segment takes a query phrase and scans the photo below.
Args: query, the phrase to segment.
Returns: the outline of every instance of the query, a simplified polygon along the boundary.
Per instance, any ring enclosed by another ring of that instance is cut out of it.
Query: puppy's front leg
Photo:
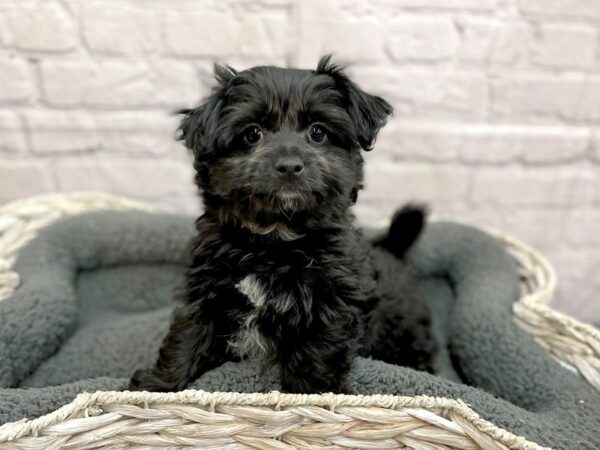
[[[280,357],[282,391],[292,393],[323,393],[327,392],[342,393],[350,393],[348,374],[355,355],[348,343],[344,342],[329,343],[316,339],[306,343],[302,347]]]
[[[135,372],[129,384],[129,390],[164,391],[178,391],[184,389],[188,383],[204,372],[218,366],[225,361],[225,344],[223,338],[215,335],[214,324],[210,317],[202,313],[201,305],[197,303],[177,307],[174,313],[169,331],[160,348],[158,361],[152,369],[143,369]]]

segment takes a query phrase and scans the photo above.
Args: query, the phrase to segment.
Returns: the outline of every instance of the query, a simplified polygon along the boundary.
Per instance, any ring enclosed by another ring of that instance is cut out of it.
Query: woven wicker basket
[[[34,420],[10,423],[0,427],[0,448],[37,450],[66,449],[183,449],[201,448],[206,449],[384,449],[407,448],[430,450],[469,449],[543,449],[538,445],[504,430],[481,418],[461,400],[427,397],[374,396],[318,395],[212,393],[189,390],[178,393],[111,392],[82,393],[73,401],[54,412]],[[548,308],[555,288],[556,278],[549,263],[534,250],[516,240],[490,229],[485,230],[501,240],[520,265],[522,297],[514,306],[515,319],[527,330],[558,360],[579,373],[600,392],[600,331]],[[132,200],[96,193],[46,195],[12,203],[0,208],[0,300],[9,297],[19,285],[19,275],[11,270],[19,248],[35,236],[38,230],[61,217],[99,209],[150,209],[146,205]]]

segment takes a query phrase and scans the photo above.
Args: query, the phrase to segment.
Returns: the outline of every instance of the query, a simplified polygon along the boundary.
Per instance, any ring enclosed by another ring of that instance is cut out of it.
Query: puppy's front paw
[[[153,370],[149,369],[140,369],[135,372],[129,383],[128,389],[131,391],[166,392],[182,390],[178,386],[164,381],[155,374]]]

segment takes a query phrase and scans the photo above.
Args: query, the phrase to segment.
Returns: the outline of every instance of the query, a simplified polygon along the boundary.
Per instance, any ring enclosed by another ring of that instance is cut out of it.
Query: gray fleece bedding
[[[0,302],[0,423],[41,416],[71,401],[80,391],[123,390],[134,369],[152,365],[169,322],[173,292],[181,282],[187,261],[187,244],[194,231],[192,218],[172,215],[137,212],[97,212],[63,220],[45,229],[37,238],[21,250],[15,267],[23,282],[13,297]],[[436,376],[374,360],[357,358],[352,371],[352,387],[359,394],[429,395],[463,399],[485,419],[537,443],[559,449],[600,449],[600,396],[577,375],[562,367],[512,321],[511,307],[518,297],[518,277],[513,260],[493,238],[473,228],[451,223],[430,224],[407,258],[422,279],[432,311],[435,335],[440,344]],[[203,375],[189,387],[211,391],[264,392],[280,388],[275,368],[263,371],[250,361],[226,364]]]

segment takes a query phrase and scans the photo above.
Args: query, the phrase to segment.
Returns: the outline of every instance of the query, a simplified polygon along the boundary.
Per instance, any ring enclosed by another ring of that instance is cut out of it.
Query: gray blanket
[[[67,219],[50,226],[21,251],[15,268],[23,280],[14,296],[0,303],[0,423],[37,417],[70,402],[80,391],[123,390],[134,369],[151,365],[168,326],[173,290],[180,284],[187,262],[187,244],[193,233],[192,218],[139,212],[100,212]],[[361,394],[431,395],[463,399],[486,420],[543,445],[559,448],[600,449],[600,398],[579,376],[562,367],[513,322],[511,308],[518,295],[518,277],[513,260],[494,239],[475,229],[451,223],[430,224],[409,255],[409,261],[423,280],[433,314],[435,333],[441,349],[436,358],[437,376],[368,359],[356,359],[352,372],[352,389]],[[191,387],[211,391],[263,392],[279,388],[276,369],[264,371],[247,360],[240,363],[228,363],[200,377]]]

